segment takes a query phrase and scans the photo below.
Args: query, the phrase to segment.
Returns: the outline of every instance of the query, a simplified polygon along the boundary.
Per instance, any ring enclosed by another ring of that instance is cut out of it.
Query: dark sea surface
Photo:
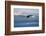
[[[39,16],[32,17],[31,15],[28,19],[26,16],[18,15],[14,15],[14,27],[38,27],[39,25]]]

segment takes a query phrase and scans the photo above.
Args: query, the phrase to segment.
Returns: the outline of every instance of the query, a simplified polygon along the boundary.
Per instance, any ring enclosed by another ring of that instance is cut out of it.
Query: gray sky
[[[38,15],[39,14],[39,10],[37,9],[32,9],[26,8],[28,9],[24,8],[14,8],[14,15]]]

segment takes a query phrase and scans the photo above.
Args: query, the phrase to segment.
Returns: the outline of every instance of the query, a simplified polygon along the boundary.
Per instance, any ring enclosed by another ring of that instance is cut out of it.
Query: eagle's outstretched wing
[[[28,15],[27,18],[29,18],[30,16],[34,16],[32,15]]]

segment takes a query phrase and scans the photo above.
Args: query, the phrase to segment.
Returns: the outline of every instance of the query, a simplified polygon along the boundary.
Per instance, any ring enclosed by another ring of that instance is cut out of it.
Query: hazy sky
[[[33,15],[38,15],[39,13],[39,9],[35,9],[23,8],[14,8],[14,15],[30,15],[28,14]]]

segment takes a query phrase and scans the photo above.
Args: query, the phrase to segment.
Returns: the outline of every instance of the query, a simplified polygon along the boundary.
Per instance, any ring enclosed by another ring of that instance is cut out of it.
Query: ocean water
[[[28,19],[26,16],[20,15],[14,15],[14,27],[38,27],[39,25],[39,16],[37,16],[37,15],[33,17],[31,15]]]

